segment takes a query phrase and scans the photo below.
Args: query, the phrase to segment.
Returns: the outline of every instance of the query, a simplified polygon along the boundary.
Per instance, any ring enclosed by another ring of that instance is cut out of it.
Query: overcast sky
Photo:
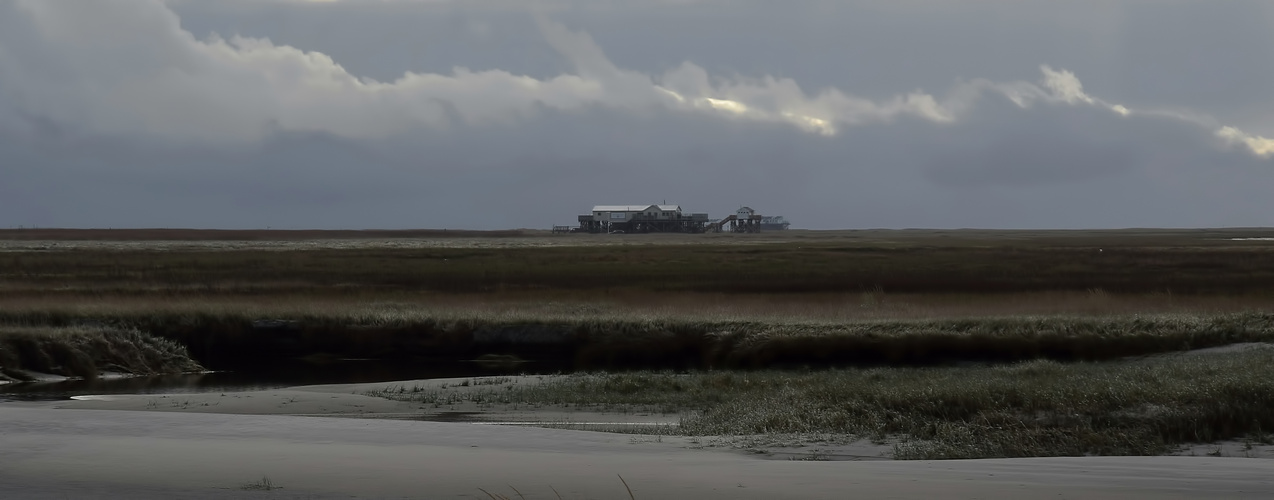
[[[1068,228],[1273,226],[1274,214],[1274,2],[914,0],[871,1],[667,0],[177,0],[72,2],[0,0],[0,227],[544,228],[573,222],[595,204],[673,203],[721,217],[744,204],[804,228]]]

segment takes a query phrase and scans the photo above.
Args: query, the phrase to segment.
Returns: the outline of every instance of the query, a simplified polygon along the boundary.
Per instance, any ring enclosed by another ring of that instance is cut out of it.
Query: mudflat
[[[559,419],[563,422],[624,419],[675,422],[675,416],[576,412],[546,413],[497,408],[467,422],[436,422],[447,410],[364,395],[389,383],[300,387],[237,393],[96,396],[70,401],[0,404],[0,445],[5,451],[5,466],[0,469],[0,498],[489,498],[482,490],[511,498],[621,498],[657,498],[969,498],[1047,496],[1053,498],[1267,498],[1274,494],[1274,460],[1212,457],[1088,457],[928,461],[865,460],[809,461],[770,459],[736,450],[691,445],[686,439],[520,426],[482,425],[493,420]],[[455,380],[412,381],[405,384],[456,384]],[[524,377],[520,383],[535,383],[536,377]]]
[[[1269,229],[1089,231],[789,231],[752,235],[555,235],[544,233],[359,232],[355,233],[93,232],[1,233],[0,318],[28,354],[3,360],[6,368],[67,376],[117,368],[94,340],[118,330],[172,341],[207,369],[233,371],[299,360],[318,365],[349,359],[517,362],[528,360],[561,362],[566,372],[635,368],[676,370],[881,365],[880,373],[938,364],[963,389],[974,373],[1069,373],[1072,391],[1047,401],[1089,400],[1105,381],[1142,379],[1097,376],[1141,358],[1265,344],[1274,340],[1274,300],[1268,293],[1274,261]],[[1128,384],[1102,394],[1168,394],[1145,405],[1100,405],[1092,414],[1150,418],[1194,400],[1181,387],[1207,392],[1215,403],[1202,419],[1176,418],[1213,439],[1253,438],[1242,443],[1205,443],[1178,451],[1192,456],[891,461],[880,442],[784,443],[740,446],[721,430],[675,437],[649,431],[693,421],[647,409],[608,412],[602,402],[497,403],[498,398],[392,397],[390,384],[296,387],[248,392],[84,397],[74,401],[0,403],[0,498],[975,498],[1000,497],[1119,498],[1274,498],[1274,461],[1234,457],[1274,457],[1267,445],[1269,378],[1257,370],[1211,370],[1241,356],[1248,366],[1271,366],[1246,351],[1206,360],[1181,355],[1154,365],[1163,374],[1200,373],[1181,384],[1145,391]],[[995,413],[952,391],[927,395],[970,414],[945,421],[965,424]],[[403,381],[407,394],[426,384],[492,388],[476,381]],[[1045,420],[1036,430],[1067,436],[1061,421]],[[981,396],[1049,386],[1010,383]],[[1180,433],[1160,432],[1147,438],[1185,446]],[[1113,453],[1106,447],[1039,454]],[[768,408],[806,409],[775,398]],[[168,373],[171,369],[140,367],[129,373]],[[789,432],[831,432],[831,425]],[[720,414],[753,415],[723,406]]]
[[[672,443],[635,442],[626,435],[551,429],[375,419],[324,418],[277,415],[194,414],[96,410],[75,411],[8,405],[0,407],[0,440],[6,455],[0,474],[0,498],[488,498],[480,489],[515,498],[552,498],[628,498],[625,481],[636,498],[973,498],[1008,497],[1093,498],[1267,498],[1274,493],[1274,461],[1207,457],[1097,457],[943,461],[812,462],[758,459],[734,453],[683,449]]]

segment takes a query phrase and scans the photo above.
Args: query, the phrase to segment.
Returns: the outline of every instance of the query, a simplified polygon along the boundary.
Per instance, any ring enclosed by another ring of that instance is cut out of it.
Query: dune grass
[[[1170,452],[1180,445],[1241,438],[1270,442],[1274,435],[1274,348],[1263,344],[1234,352],[1169,355],[1113,362],[1066,364],[1043,360],[1006,365],[915,368],[890,367],[805,371],[732,371],[597,373],[548,377],[539,384],[472,386],[462,390],[398,386],[371,393],[383,397],[439,404],[561,405],[607,411],[655,411],[682,414],[681,424],[666,431],[695,436],[787,434],[796,435],[838,435],[896,442],[892,453],[898,459],[931,459],[1101,455],[1156,455]]]
[[[184,347],[173,341],[155,337],[137,330],[111,327],[29,327],[0,325],[0,372],[11,379],[24,380],[28,378],[24,371],[30,371],[90,379],[96,378],[104,371],[140,375],[147,375],[201,371],[202,367],[191,358]]]

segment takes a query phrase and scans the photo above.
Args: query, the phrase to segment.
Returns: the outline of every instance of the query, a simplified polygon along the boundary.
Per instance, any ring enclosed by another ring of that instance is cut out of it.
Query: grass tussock
[[[926,459],[1102,455],[1155,455],[1170,452],[1178,445],[1248,437],[1269,443],[1274,433],[1274,348],[1265,346],[1229,353],[1174,355],[1119,362],[1066,364],[1041,360],[1001,366],[849,369],[805,372],[768,371],[730,372],[579,374],[549,378],[541,383],[447,390],[396,387],[373,393],[378,396],[439,404],[474,402],[482,404],[561,405],[609,410],[681,412],[684,416],[676,432],[693,436],[803,434],[867,436],[880,441],[895,440],[895,459]]]
[[[263,476],[259,481],[248,483],[246,483],[238,488],[245,491],[271,491],[283,488],[277,485],[267,476]]]
[[[186,349],[174,341],[155,337],[137,330],[111,327],[40,327],[0,326],[0,372],[11,378],[22,380],[28,378],[24,372],[28,371],[91,379],[97,378],[103,371],[141,375],[147,375],[201,371],[202,367],[190,357]]]

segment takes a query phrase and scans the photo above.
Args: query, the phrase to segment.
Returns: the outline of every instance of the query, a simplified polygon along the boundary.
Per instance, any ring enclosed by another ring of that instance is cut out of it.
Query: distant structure
[[[578,231],[592,233],[645,233],[658,232],[703,233],[709,219],[706,213],[685,214],[679,205],[598,205],[593,207],[592,213],[578,216],[579,226]]]
[[[728,223],[728,232],[741,233],[757,233],[761,231],[761,222],[764,217],[758,214],[752,208],[744,206],[739,208],[736,213],[714,222],[708,225],[707,230],[714,232],[720,232],[725,231]]]
[[[765,216],[761,218],[760,229],[764,231],[769,231],[786,230],[790,227],[790,223],[786,221],[783,216]]]
[[[621,233],[651,233],[655,232],[676,233],[728,232],[745,233],[787,229],[790,224],[781,216],[762,216],[749,207],[741,207],[733,214],[713,222],[707,213],[684,213],[679,205],[655,204],[651,205],[596,205],[589,214],[578,215],[578,227],[554,226],[553,233],[575,232],[616,234]]]

